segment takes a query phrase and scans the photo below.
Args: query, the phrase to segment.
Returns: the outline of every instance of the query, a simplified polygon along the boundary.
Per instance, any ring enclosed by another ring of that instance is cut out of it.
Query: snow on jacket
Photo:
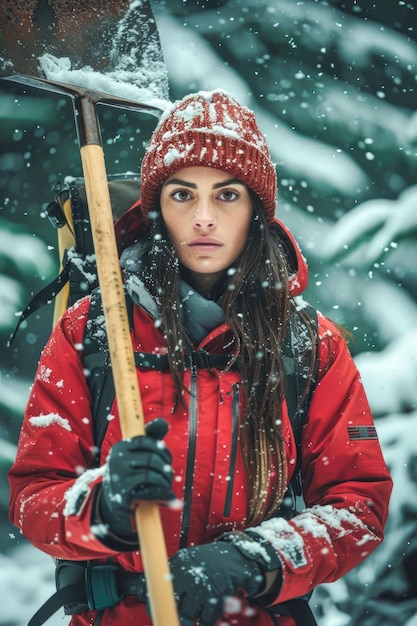
[[[277,517],[264,522],[255,530],[270,541],[277,551],[283,567],[283,583],[275,604],[310,592],[316,585],[334,581],[364,560],[382,541],[392,483],[381,451],[360,377],[342,335],[328,319],[319,314],[319,374],[302,437],[302,470],[306,508],[290,521]],[[103,466],[111,447],[121,436],[116,402],[111,410],[110,419],[100,452],[100,468],[92,468],[94,449],[90,393],[83,370],[82,345],[89,304],[88,296],[77,303],[62,316],[42,354],[25,414],[15,462],[9,473],[11,489],[11,519],[37,548],[59,559],[104,561],[110,557],[128,571],[143,571],[140,552],[117,553],[106,547],[92,534],[90,525],[94,487],[102,480]],[[239,372],[213,369],[186,370],[185,384],[195,395],[185,397],[190,406],[185,410],[179,402],[173,414],[174,388],[170,374],[144,368],[137,372],[146,422],[160,416],[168,420],[170,428],[165,440],[173,456],[174,489],[178,498],[184,501],[183,509],[161,508],[161,517],[169,556],[183,546],[210,542],[225,531],[246,529],[247,487],[244,465],[237,437],[243,408],[242,387]],[[148,311],[135,304],[132,340],[134,350],[158,354],[166,354],[166,343]],[[104,611],[99,623],[148,626],[152,623],[144,606],[133,596],[127,596],[119,605]],[[210,332],[197,347],[215,355],[226,351],[232,339],[230,330],[224,322]],[[268,610],[256,608],[227,618],[226,622],[243,626],[266,626],[275,623]],[[295,465],[296,447],[284,400],[282,425],[286,448],[287,472],[290,481]],[[292,282],[293,294],[301,292],[306,285],[307,271],[299,250],[295,247],[298,271]],[[73,626],[94,624],[95,612],[85,612],[72,617]],[[291,618],[279,617],[279,625],[292,626]],[[283,226],[283,236],[290,236]]]

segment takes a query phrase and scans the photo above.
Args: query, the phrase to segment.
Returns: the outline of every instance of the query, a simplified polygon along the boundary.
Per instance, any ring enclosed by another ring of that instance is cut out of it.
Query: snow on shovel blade
[[[95,0],[86,2],[70,0],[29,0],[0,0],[0,77],[22,74],[59,83],[92,89],[112,97],[151,103],[163,108],[168,98],[168,78],[162,50],[150,0]]]

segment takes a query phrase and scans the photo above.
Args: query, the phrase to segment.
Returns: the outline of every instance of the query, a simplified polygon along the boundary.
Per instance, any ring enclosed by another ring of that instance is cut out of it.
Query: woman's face
[[[202,294],[207,294],[226,268],[230,266],[242,252],[245,246],[253,210],[249,192],[246,185],[228,173],[208,167],[189,167],[177,171],[166,180],[161,189],[161,207],[162,215],[170,239],[182,264],[189,270],[194,288]]]

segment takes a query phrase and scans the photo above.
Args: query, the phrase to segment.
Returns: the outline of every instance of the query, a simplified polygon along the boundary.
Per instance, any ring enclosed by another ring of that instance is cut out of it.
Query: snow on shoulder
[[[30,418],[29,421],[33,426],[42,428],[46,428],[52,425],[57,424],[63,428],[68,431],[72,430],[68,420],[69,419],[63,418],[57,413],[48,413],[50,414],[35,416]]]

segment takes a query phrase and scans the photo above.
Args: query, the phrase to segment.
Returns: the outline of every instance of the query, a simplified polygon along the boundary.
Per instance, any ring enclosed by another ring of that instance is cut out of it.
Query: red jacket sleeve
[[[83,370],[81,356],[83,334],[87,316],[89,299],[82,300],[63,316],[55,328],[41,356],[22,425],[16,459],[9,473],[11,493],[10,502],[10,517],[30,542],[43,551],[57,558],[78,559],[98,558],[113,553],[94,537],[90,530],[91,500],[90,496],[97,481],[101,481],[101,469],[91,469],[94,447],[91,423],[90,395]],[[77,510],[77,515],[68,514],[72,508]]]
[[[359,373],[349,352],[344,338],[328,320],[319,315],[321,341],[319,345],[320,364],[319,380],[314,392],[302,438],[302,468],[305,509],[290,521],[279,518],[267,520],[254,530],[272,543],[279,555],[283,569],[283,585],[276,601],[284,601],[310,592],[319,584],[335,581],[366,558],[382,541],[392,486],[392,482],[381,451],[371,414]]]

